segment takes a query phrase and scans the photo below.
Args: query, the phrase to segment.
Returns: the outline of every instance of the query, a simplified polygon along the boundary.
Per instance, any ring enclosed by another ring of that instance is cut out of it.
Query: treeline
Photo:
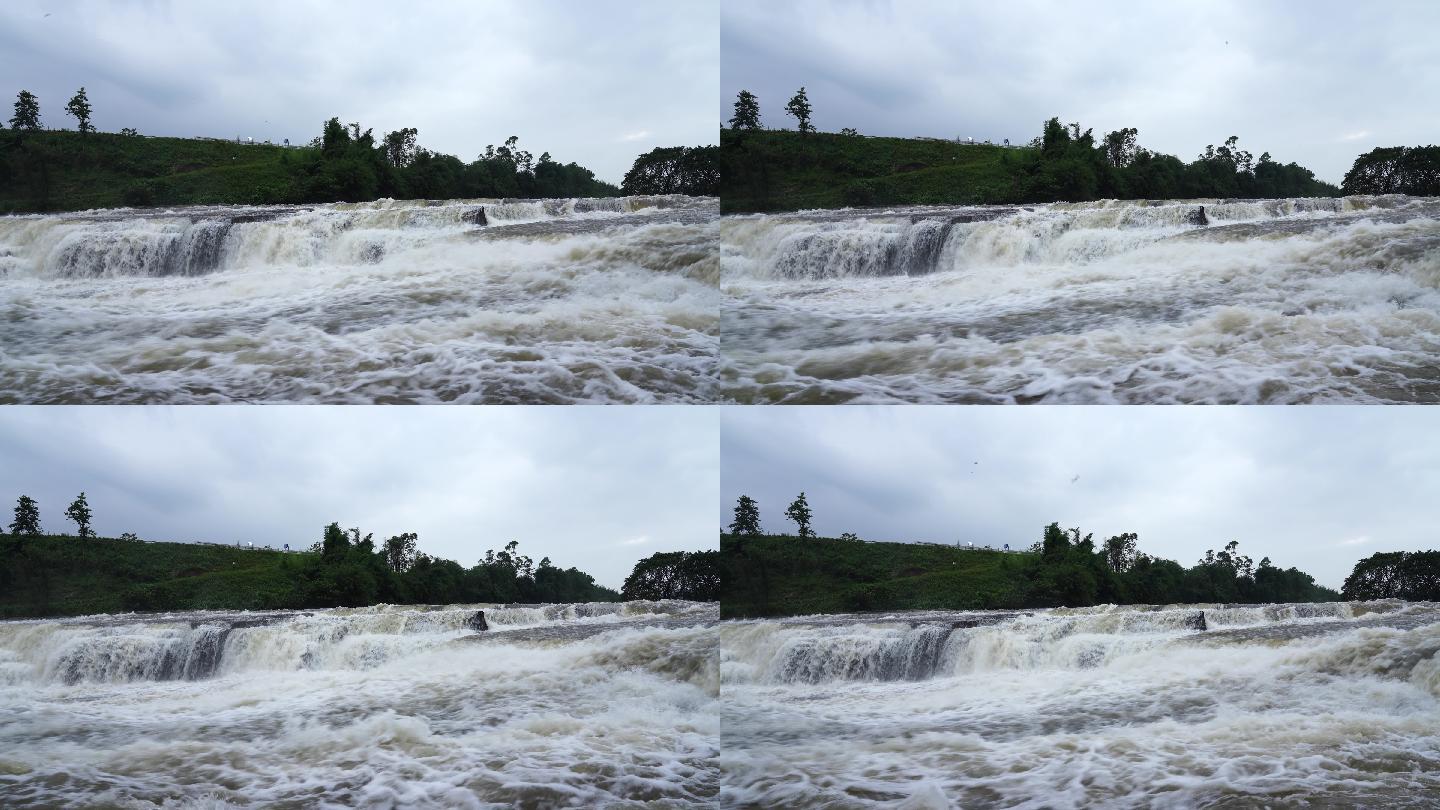
[[[374,604],[557,603],[643,599],[718,600],[720,589],[720,562],[718,551],[657,553],[637,562],[621,593],[596,584],[592,576],[573,567],[561,569],[546,556],[537,562],[520,552],[517,541],[487,552],[471,568],[418,550],[418,534],[402,533],[380,540],[355,528],[344,530],[335,522],[325,527],[319,539],[305,551],[207,544],[149,543],[128,532],[118,538],[98,538],[92,527],[93,513],[82,491],[64,513],[76,525],[76,535],[46,534],[37,502],[25,494],[17,499],[8,534],[0,534],[0,617],[58,615],[95,612],[213,609],[286,609],[365,606]]]
[[[1136,128],[1122,128],[1097,139],[1092,129],[1081,130],[1079,122],[1062,125],[1057,117],[1044,123],[1042,134],[1030,143],[1031,149],[1002,154],[1002,163],[1013,167],[1014,178],[1010,188],[1000,190],[1005,202],[1086,201],[1100,199],[1256,198],[1338,196],[1340,189],[1316,179],[1311,171],[1295,163],[1279,164],[1266,151],[1257,158],[1238,146],[1238,136],[1231,136],[1220,146],[1211,145],[1188,164],[1178,158],[1139,147]]]
[[[92,107],[83,87],[65,108],[78,125],[73,133],[45,128],[39,98],[25,90],[18,94],[8,130],[0,138],[0,210],[69,210],[100,202],[140,206],[224,203],[266,204],[358,202],[380,199],[507,197],[541,198],[617,196],[622,189],[597,179],[592,171],[573,162],[561,163],[544,151],[537,157],[520,146],[516,135],[486,149],[470,162],[419,146],[417,128],[402,128],[382,135],[332,117],[308,146],[295,148],[256,144],[223,151],[201,148],[205,144],[227,144],[223,141],[140,137],[132,127],[115,134],[99,132],[92,123]],[[718,169],[706,174],[705,165],[714,165],[713,147],[680,148],[673,154],[640,156],[628,193],[704,193],[718,184]],[[113,187],[113,195],[99,194],[95,186]],[[188,141],[193,146],[182,149],[167,141]],[[673,191],[653,190],[657,181]]]
[[[1264,151],[1257,160],[1233,135],[1218,146],[1211,144],[1191,162],[1140,147],[1136,128],[1124,128],[1102,135],[1052,117],[1028,146],[1011,148],[1009,144],[963,144],[935,139],[868,138],[847,127],[838,134],[818,132],[811,123],[812,107],[803,87],[786,105],[787,114],[796,119],[795,132],[764,129],[755,95],[741,90],[728,128],[721,133],[723,199],[731,210],[781,210],[793,208],[911,204],[1007,204],[1110,199],[1248,198],[1336,196],[1341,189],[1316,179],[1311,171],[1292,162],[1281,164]]]
[[[518,145],[518,136],[510,136],[501,146],[490,145],[470,164],[454,156],[435,152],[417,145],[418,131],[413,127],[390,132],[377,139],[371,128],[362,131],[359,123],[342,124],[337,117],[324,123],[322,134],[310,143],[310,149],[281,153],[281,164],[289,169],[288,182],[267,188],[263,195],[269,203],[365,202],[385,197],[400,199],[442,199],[488,197],[516,197],[533,198],[618,196],[619,188],[595,179],[593,172],[575,163],[559,164],[545,151],[538,158]],[[134,205],[164,204],[167,190],[164,179],[139,182],[127,194],[127,202]]]
[[[624,600],[645,600],[678,599],[697,601],[719,601],[721,588],[720,555],[719,551],[681,552],[658,552],[638,562],[623,584],[621,594]]]
[[[683,194],[693,196],[718,196],[720,189],[719,146],[698,146],[694,147],[659,147],[638,157],[623,179],[621,189],[627,195]]]
[[[818,540],[810,527],[814,515],[803,493],[787,508],[787,518],[796,524],[797,536],[767,535],[760,525],[758,504],[746,495],[738,499],[728,534],[722,535],[723,604],[736,606],[728,615],[789,615],[793,613],[903,609],[1002,609],[1115,604],[1261,603],[1335,601],[1342,595],[1315,583],[1313,577],[1293,567],[1281,569],[1266,556],[1257,563],[1240,552],[1237,541],[1210,552],[1190,567],[1138,551],[1138,535],[1125,532],[1100,541],[1076,528],[1064,530],[1056,522],[1045,527],[1041,537],[1027,552],[1016,553],[925,544],[868,543],[847,532],[836,540]]]
[[[1357,600],[1386,599],[1401,599],[1411,601],[1440,601],[1440,551],[1429,550],[1420,552],[1388,552],[1378,553],[1358,562],[1341,587],[1346,599]]]
[[[1431,145],[1422,147],[1396,147],[1378,148],[1358,157],[1343,179],[1342,186],[1346,194],[1404,194],[1414,196],[1440,196],[1440,147]]]
[[[1191,568],[1137,551],[1138,535],[1129,533],[1111,536],[1097,545],[1091,533],[1083,536],[1078,528],[1062,530],[1056,522],[1046,526],[1041,540],[1030,549],[1035,564],[1028,573],[1031,585],[1026,606],[1084,606],[1102,604],[1257,603],[1277,603],[1339,601],[1340,593],[1316,584],[1312,576],[1293,567],[1280,570],[1266,556],[1257,563],[1238,551],[1238,542],[1232,540],[1219,551],[1210,550]]]
[[[537,563],[519,552],[516,540],[508,543],[500,550],[490,550],[473,566],[467,569],[455,561],[432,556],[416,550],[417,534],[408,533],[392,536],[377,544],[370,533],[362,536],[358,527],[344,532],[337,523],[331,523],[297,568],[292,607],[364,606],[378,603],[417,604],[616,601],[620,597],[615,591],[596,585],[592,576],[575,568],[559,569],[546,556]],[[139,610],[169,609],[162,598],[151,604],[146,598],[153,592],[143,590],[133,608]]]

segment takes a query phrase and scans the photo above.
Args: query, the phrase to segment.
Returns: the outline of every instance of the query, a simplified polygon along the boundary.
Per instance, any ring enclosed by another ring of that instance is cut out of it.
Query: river
[[[1374,602],[1253,606],[1198,605],[1105,607],[1014,612],[927,612],[722,622],[721,635],[723,807],[1051,808],[1332,807],[1432,808],[1440,786],[1440,604]]]
[[[726,400],[747,403],[1440,403],[1440,199],[1393,196],[1279,200],[1111,201],[1007,207],[913,207],[725,217],[721,227],[721,382]]]
[[[0,217],[0,403],[215,403],[248,402],[401,403],[687,403],[715,401],[718,340],[718,204],[714,199],[665,196],[602,199],[410,201],[328,205],[119,210]]]
[[[4,807],[228,808],[233,807],[713,807],[718,789],[718,666],[714,604],[667,601],[566,605],[397,607],[238,613],[208,612],[0,622],[0,805]],[[480,630],[475,611],[483,609],[488,629]]]

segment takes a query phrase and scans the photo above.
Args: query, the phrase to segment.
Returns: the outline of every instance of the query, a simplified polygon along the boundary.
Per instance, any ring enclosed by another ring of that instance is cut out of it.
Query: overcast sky
[[[617,183],[638,154],[660,146],[716,143],[718,122],[713,111],[719,73],[718,16],[715,0],[531,0],[472,2],[441,0],[322,2],[318,0],[249,0],[245,2],[9,0],[0,5],[0,71],[6,121],[15,92],[25,88],[39,96],[44,126],[74,128],[63,106],[82,84],[94,108],[93,121],[104,132],[133,126],[143,134],[310,141],[331,115],[383,132],[416,126],[422,146],[470,161],[488,145],[518,134],[522,149],[590,167],[602,179]]]
[[[656,552],[716,548],[719,525],[714,519],[719,473],[716,411],[702,406],[628,408],[271,406],[261,407],[6,407],[0,408],[0,485],[7,527],[16,497],[26,493],[39,502],[44,530],[74,532],[63,511],[82,489],[94,513],[94,529],[104,537],[133,531],[145,539],[269,543],[307,549],[331,520],[383,538],[409,530],[419,533],[419,550],[471,566],[486,551],[514,539],[535,562],[548,555],[561,568],[575,566],[617,589],[636,561]]]
[[[1323,180],[1339,183],[1356,156],[1378,146],[1437,143],[1434,89],[1440,82],[1440,3],[1422,0],[1357,3],[1350,0],[1174,0],[1156,3],[1013,0],[989,3],[912,0],[725,0],[722,14],[722,121],[732,116],[734,96],[742,87],[759,95],[764,126],[795,128],[783,106],[798,87],[806,86],[816,127],[827,132],[850,126],[867,135],[962,137],[1024,143],[1039,134],[1043,120],[1055,116],[1093,128],[1097,134],[1136,126],[1140,145],[1191,161],[1208,145],[1238,134],[1242,149],[1310,167]]]
[[[821,537],[853,532],[866,539],[957,541],[1028,549],[1052,520],[1103,537],[1137,531],[1140,550],[1191,566],[1210,548],[1218,549],[1233,538],[1257,563],[1265,555],[1281,568],[1296,567],[1337,589],[1359,559],[1380,551],[1440,549],[1440,413],[1428,408],[1352,407],[997,407],[726,408],[722,414],[721,525],[729,525],[736,497],[745,493],[759,501],[765,530],[795,532],[783,510],[803,490]]]

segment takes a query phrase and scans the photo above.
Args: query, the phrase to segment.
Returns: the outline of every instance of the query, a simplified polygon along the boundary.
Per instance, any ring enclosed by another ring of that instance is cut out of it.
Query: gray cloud
[[[822,536],[852,531],[867,539],[920,540],[1029,547],[1051,520],[1102,536],[1138,531],[1141,550],[1191,566],[1207,550],[1237,539],[1243,553],[1307,571],[1327,586],[1338,587],[1358,559],[1379,551],[1435,549],[1440,523],[1433,496],[1440,484],[1440,421],[1426,410],[1355,407],[1260,408],[1072,407],[1003,408],[910,406],[723,410],[720,523],[728,524],[735,499],[742,493],[758,499],[768,531],[794,531],[782,512],[798,492],[805,491]]]
[[[86,86],[98,128],[112,132],[129,126],[151,135],[233,137],[309,142],[332,115],[382,132],[416,126],[422,146],[471,160],[487,145],[517,134],[523,148],[587,166],[607,181],[618,182],[638,154],[658,146],[715,143],[717,122],[711,111],[719,72],[716,5],[712,2],[559,2],[452,3],[423,0],[409,3],[258,0],[242,4],[20,0],[0,6],[0,71],[14,93],[26,88],[40,97],[44,125],[74,127],[63,107],[78,86]]]
[[[1427,144],[1435,139],[1428,89],[1440,80],[1440,51],[1432,34],[1440,24],[1440,5],[1419,1],[1365,5],[1328,1],[1308,3],[1219,0],[1141,4],[1110,2],[1079,4],[1024,0],[994,4],[872,0],[804,0],[792,3],[728,0],[721,11],[721,119],[729,119],[735,94],[743,87],[759,95],[765,125],[794,127],[782,108],[798,86],[806,85],[819,129],[833,131],[849,126],[869,135],[960,137],[1028,142],[1051,115],[1105,132],[1133,125],[1143,146],[1191,160],[1206,147],[1238,134],[1241,147],[1311,168],[1322,179],[1338,183],[1357,155],[1379,146]]]
[[[130,530],[147,539],[310,546],[330,520],[383,537],[406,531],[419,532],[421,550],[471,566],[485,551],[515,539],[525,554],[586,570],[607,586],[618,587],[638,559],[656,552],[715,548],[718,525],[713,519],[719,468],[715,409],[706,407],[566,408],[238,407],[8,407],[0,411],[0,489],[8,525],[13,498],[26,493],[39,501],[45,530],[74,531],[63,510],[80,490],[86,491],[98,532],[111,537]]]

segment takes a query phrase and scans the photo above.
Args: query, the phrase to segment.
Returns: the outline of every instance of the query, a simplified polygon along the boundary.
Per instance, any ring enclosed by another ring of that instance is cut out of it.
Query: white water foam
[[[1345,199],[1086,203],[1025,207],[917,208],[726,217],[721,226],[722,268],[721,381],[726,398],[742,402],[830,403],[925,402],[1102,402],[1107,403],[1440,402],[1440,199],[1353,196]]]
[[[1440,605],[1386,602],[1326,605],[1115,607],[1026,613],[923,613],[721,623],[723,806],[1044,808],[1337,807],[1432,808],[1440,783]]]
[[[638,603],[592,605],[391,607],[294,613],[196,613],[0,623],[0,807],[296,807],[674,807],[713,806],[718,792],[718,677],[714,604]],[[490,630],[469,629],[476,610],[484,610]],[[205,640],[207,633],[226,636],[218,647]]]
[[[407,402],[528,403],[714,401],[718,329],[717,205],[712,198],[632,197],[619,199],[415,201],[289,207],[104,210],[65,215],[0,217],[0,402],[44,403]]]

